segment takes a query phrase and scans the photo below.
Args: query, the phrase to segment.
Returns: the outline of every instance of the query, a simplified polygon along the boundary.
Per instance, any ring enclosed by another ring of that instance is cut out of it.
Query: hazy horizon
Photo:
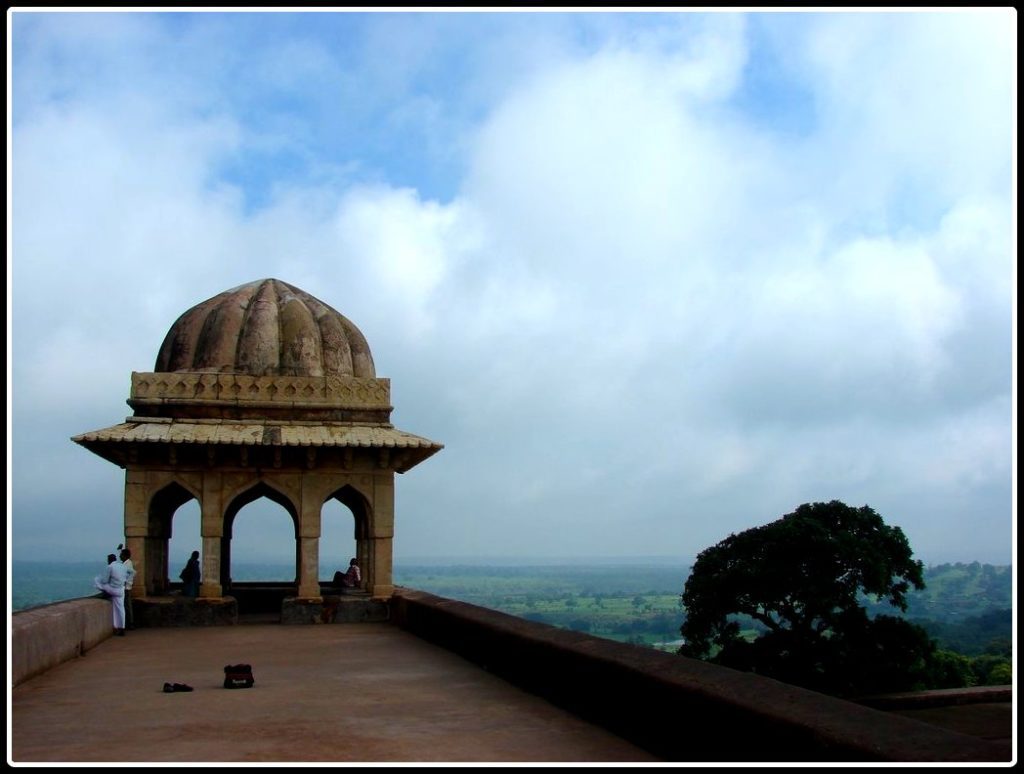
[[[697,557],[678,557],[665,555],[639,556],[513,556],[491,555],[436,556],[416,555],[406,556],[396,555],[393,560],[395,565],[456,567],[461,566],[508,566],[512,567],[549,566],[649,566],[654,565],[691,567]],[[974,562],[996,566],[1013,566],[1012,560],[1002,561],[989,561],[979,558],[949,558],[931,559],[915,555],[913,558],[920,560],[928,567],[950,564],[970,564]],[[293,568],[295,564],[278,557],[269,556],[265,558],[251,557],[231,562],[240,565],[268,565]],[[10,558],[11,563],[45,563],[95,565],[99,567],[101,563],[85,559],[59,560],[44,558]],[[330,558],[323,560],[328,565],[343,568],[346,561],[340,554],[333,563]],[[176,559],[182,566],[188,558],[183,555]],[[173,558],[170,565],[176,566]]]

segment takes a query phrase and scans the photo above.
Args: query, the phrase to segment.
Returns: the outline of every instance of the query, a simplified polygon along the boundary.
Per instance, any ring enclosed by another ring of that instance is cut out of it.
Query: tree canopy
[[[687,618],[680,631],[686,641],[679,653],[837,695],[851,695],[926,688],[936,667],[934,643],[923,629],[895,616],[870,616],[860,602],[865,594],[905,612],[909,588],[924,589],[922,562],[914,560],[909,543],[900,528],[886,525],[880,515],[866,505],[856,509],[837,501],[805,504],[776,521],[732,535],[699,554],[682,596]],[[760,631],[753,640],[741,637],[741,621]]]

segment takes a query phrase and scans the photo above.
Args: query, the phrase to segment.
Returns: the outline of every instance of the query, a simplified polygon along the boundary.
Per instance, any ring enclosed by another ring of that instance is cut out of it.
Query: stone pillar
[[[146,545],[148,541],[146,536],[134,536],[127,533],[125,546],[131,553],[131,559],[135,569],[136,577],[131,593],[132,598],[147,596],[147,591],[145,580],[145,573],[146,561],[145,557]]]
[[[299,582],[298,584],[297,597],[304,599],[317,600],[321,598],[319,578],[319,537],[311,538],[301,537],[300,542]]]
[[[361,572],[360,588],[365,589],[370,588],[370,580],[372,560],[371,543],[370,539],[372,518],[372,505],[358,510],[350,508],[354,521],[355,557],[360,568]]]
[[[319,576],[319,543],[321,532],[321,514],[319,504],[309,496],[303,496],[303,503],[299,511],[298,540],[298,581],[297,598],[321,600]]]
[[[203,478],[203,496],[201,504],[201,527],[202,549],[201,560],[202,572],[199,596],[206,598],[220,598],[223,594],[223,588],[221,584],[221,541],[224,529],[223,498],[223,475],[218,473],[207,473]]]
[[[142,553],[142,560],[137,566],[137,579],[134,589],[142,585],[146,596],[155,595],[163,595],[166,591],[166,573],[164,557],[166,553],[166,541],[162,541],[157,537],[151,535],[144,539],[144,545]]]
[[[170,588],[169,544],[169,536],[150,542],[155,544],[156,560],[156,564],[159,568],[160,578],[160,594],[165,594],[169,592]]]
[[[371,575],[367,581],[367,587],[374,599],[389,599],[394,591],[392,569],[393,538],[376,538],[371,540],[371,550],[372,554]]]
[[[222,587],[222,593],[226,590],[230,592],[231,580],[230,572],[231,564],[231,535],[226,535],[221,537],[220,542],[220,580]]]
[[[370,554],[369,570],[366,586],[373,598],[387,599],[391,597],[394,591],[392,562],[394,527],[394,472],[387,472],[374,476],[374,487],[373,508],[370,517],[370,545],[368,546]]]
[[[145,472],[133,469],[127,469],[125,475],[124,528],[126,547],[131,550],[136,576],[132,592],[133,597],[145,596],[156,591],[158,577],[154,577],[160,565],[148,560],[151,551],[149,543],[156,537],[150,534],[149,516],[147,507],[148,497]]]
[[[370,541],[364,538],[357,539],[356,556],[357,562],[361,570],[361,586],[365,588],[369,588],[369,575],[372,557],[371,556]]]

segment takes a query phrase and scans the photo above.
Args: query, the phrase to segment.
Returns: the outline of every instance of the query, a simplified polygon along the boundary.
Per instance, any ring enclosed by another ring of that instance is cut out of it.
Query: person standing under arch
[[[183,583],[182,594],[189,597],[197,597],[198,595],[201,574],[199,562],[199,551],[192,551],[191,556],[186,565],[181,572],[179,576]]]

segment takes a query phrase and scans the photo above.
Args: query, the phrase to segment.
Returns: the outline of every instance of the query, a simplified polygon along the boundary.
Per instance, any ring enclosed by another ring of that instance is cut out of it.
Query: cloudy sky
[[[906,533],[918,559],[1009,563],[1015,542],[1015,264],[1016,16],[997,12],[705,13],[9,12],[9,547],[16,559],[87,560],[105,555],[122,536],[123,471],[68,439],[125,420],[131,371],[151,371],[163,336],[181,312],[226,289],[271,276],[305,289],[355,322],[371,345],[378,376],[390,378],[397,427],[444,443],[446,449],[397,479],[395,558],[689,557],[735,532],[772,521],[805,502],[836,499],[873,508]],[[290,527],[283,510],[254,504],[238,518],[235,558],[291,560]],[[174,556],[199,547],[195,504],[175,517]],[[325,515],[324,535],[349,554],[350,515]]]

